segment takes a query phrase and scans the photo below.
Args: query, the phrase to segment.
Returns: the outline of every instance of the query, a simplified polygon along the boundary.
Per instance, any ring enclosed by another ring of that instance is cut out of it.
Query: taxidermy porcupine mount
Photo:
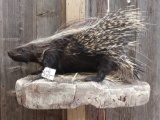
[[[144,23],[141,14],[138,9],[129,9],[127,10],[120,10],[116,12],[111,13],[107,13],[103,18],[88,19],[83,22],[78,23],[56,33],[52,36],[45,38],[38,39],[16,48],[8,52],[9,57],[16,61],[21,62],[27,62],[25,63],[32,62],[39,63],[42,67],[41,71],[46,67],[48,67],[56,69],[58,73],[85,72],[97,72],[97,76],[89,76],[85,78],[85,81],[94,81],[99,82],[103,80],[106,75],[111,75],[112,79],[118,79],[131,82],[139,77],[139,75],[142,71],[140,63],[136,62],[133,58],[128,55],[128,53],[132,47],[134,47],[138,44],[136,40],[136,32],[144,31]],[[110,74],[114,71],[114,74]]]

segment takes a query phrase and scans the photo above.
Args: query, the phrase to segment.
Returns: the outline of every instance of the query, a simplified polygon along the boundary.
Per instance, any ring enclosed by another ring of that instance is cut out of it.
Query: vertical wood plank
[[[21,17],[20,15],[21,23],[19,25],[20,31],[19,29],[20,36],[20,40],[23,42],[20,44],[23,44],[31,41],[36,38],[37,34],[36,27],[37,27],[36,22],[36,1],[29,0],[25,1],[27,0],[20,0],[20,11]]]
[[[52,35],[53,35],[62,24],[62,22],[65,22],[65,17],[64,13],[65,3],[64,5],[65,1],[63,0],[37,0],[37,36],[38,38],[45,37]]]
[[[107,12],[108,0],[86,0],[86,17],[101,17]]]
[[[120,108],[110,109],[106,109],[106,120],[113,120],[111,119],[118,120],[138,120],[139,118],[134,119],[136,118],[135,117],[134,112],[136,108],[132,107],[133,108]],[[109,5],[110,7],[110,11],[115,11],[119,9],[125,9],[126,7],[126,6],[130,5],[134,5],[136,8],[137,4],[137,0],[131,0],[131,3],[129,4],[128,5],[127,0],[120,0],[122,1],[116,0],[110,0],[110,5]]]
[[[80,21],[78,20],[85,18],[85,0],[66,0],[66,22],[68,23],[76,21]],[[75,109],[73,109],[67,110],[67,120],[85,120],[85,106],[81,106]]]
[[[26,109],[21,106],[17,104],[17,102],[15,98],[7,94],[10,90],[14,90],[16,80],[22,77],[27,75],[33,70],[33,66],[29,67],[23,64],[14,62],[8,57],[7,52],[8,51],[23,43],[27,42],[31,40],[32,40],[35,35],[36,31],[33,21],[34,21],[33,18],[37,17],[33,15],[34,4],[34,0],[32,3],[32,0],[27,1],[21,0],[22,1],[16,0],[12,1],[8,0],[3,0],[3,28],[3,40],[1,41],[3,46],[2,47],[2,56],[1,77],[1,98],[2,96],[1,103],[1,109],[3,109],[3,111],[1,111],[1,119],[4,120],[15,120],[13,119],[20,120],[34,120],[35,118],[35,111]]]
[[[85,18],[85,0],[66,0],[66,17],[67,15],[66,22],[68,23],[76,21],[80,21],[78,20]]]
[[[62,113],[62,120],[67,120],[67,110],[63,110]]]
[[[93,106],[86,106],[86,120],[105,120],[106,116],[105,115],[105,109],[98,109]]]
[[[3,31],[4,31],[3,36],[6,38],[19,38],[19,31],[20,15],[20,1],[18,0],[11,1],[9,0],[3,0],[3,19],[4,17],[3,26],[4,26]]]
[[[22,76],[22,74],[20,68],[20,64],[14,63],[10,60],[9,59],[6,52],[7,51],[11,48],[12,48],[18,44],[18,39],[15,39],[15,41],[10,41],[14,39],[3,39],[3,44],[2,48],[3,50],[2,54],[2,58],[1,81],[1,110],[2,108],[1,114],[2,116],[0,117],[4,120],[7,120],[11,118],[11,119],[16,118],[14,119],[21,120],[22,118],[22,107],[18,105],[16,99],[13,97],[7,95],[7,92],[14,89],[14,85],[16,80],[17,79]],[[19,114],[19,116],[16,115]]]
[[[66,24],[66,0],[60,0],[61,4],[60,2],[60,25],[63,26]]]
[[[3,4],[2,0],[0,0],[0,120],[2,118],[1,113],[2,109],[1,105],[1,101],[2,97],[1,99],[2,95],[1,97],[2,93],[1,88],[2,74],[1,76],[2,72],[1,73],[2,70],[2,61],[3,63],[2,59],[3,55],[2,57],[3,53],[2,55],[3,51],[3,48],[2,50],[3,46],[3,12],[2,14],[3,7],[2,2]]]
[[[4,1],[0,0],[0,38],[3,38],[3,11],[2,13],[3,9],[3,2]],[[0,50],[2,50],[1,48]]]
[[[137,51],[139,49],[138,53],[139,52],[142,53],[142,54],[150,59],[153,58],[151,57],[153,56],[149,57],[149,54],[152,54],[150,50],[147,49],[149,48],[154,44],[150,44],[153,42],[153,38],[151,38],[153,32],[153,30],[151,34],[149,34],[151,30],[152,29],[155,27],[150,28],[149,25],[148,27],[146,26],[147,28],[148,30],[141,34],[137,34],[140,39],[137,39],[140,44],[142,44],[138,49],[137,47]],[[135,107],[134,110],[134,115],[133,120],[142,119],[150,120],[150,119],[154,120],[158,120],[159,119],[154,119],[152,115],[151,117],[150,114],[152,114],[153,111],[151,110],[152,106],[153,105],[154,105],[154,100],[152,105],[152,102],[150,98],[150,102],[147,104],[143,106]],[[151,18],[152,20],[154,19],[152,15],[151,17],[149,13],[150,9],[148,7],[149,3],[150,4],[148,0],[143,1],[139,1],[137,0],[136,3],[137,7],[140,8],[141,11],[143,11],[143,15],[147,16],[146,17],[146,18],[145,22],[150,23],[149,19]],[[151,76],[151,74],[154,74],[154,71],[150,70],[150,68],[146,68],[149,70],[146,70],[144,76],[142,76],[142,80],[147,81],[151,86],[151,96],[154,95],[157,97],[158,94],[154,91],[152,91],[152,88],[156,87],[152,85],[153,79]],[[152,70],[152,64],[155,64],[150,62],[146,59],[146,58],[141,55],[137,53],[136,52],[136,57],[145,64],[147,64]],[[159,117],[159,116],[160,115],[156,116]],[[149,27],[149,30],[148,28]]]
[[[153,96],[157,97],[158,96],[157,91],[154,91],[155,87],[156,86],[152,85],[152,82],[154,82],[151,74],[155,74],[153,73],[155,72],[147,68],[146,72],[142,78],[143,80],[148,82],[151,86],[151,93],[150,97],[151,97],[149,102],[148,104],[143,106],[137,107],[134,110],[134,119],[132,120],[140,119],[142,119],[151,120],[149,119],[156,120],[152,118],[154,117],[149,115],[151,114],[154,114],[151,109],[153,108],[154,103],[155,102],[150,100],[155,99],[153,97]],[[153,27],[146,26],[148,30],[147,31],[142,34],[144,35],[138,35],[141,39],[138,40],[142,46],[138,48],[139,52],[144,53],[142,54],[152,60],[151,58],[154,56],[149,56],[154,52],[149,48],[153,45],[152,41],[153,43],[154,38],[152,38],[152,33],[151,35],[150,32],[153,33]],[[149,19],[152,19],[153,22],[153,16],[149,16],[153,13],[150,13],[150,8],[148,7],[150,3],[149,2],[148,0],[144,1],[137,1],[137,4],[141,11],[144,11],[143,15],[147,16],[146,17],[146,22],[149,23],[150,23]],[[152,69],[154,67],[151,65],[155,63],[148,63],[150,62],[139,54],[136,54],[136,57],[145,64],[146,64]],[[156,116],[159,117],[159,115]],[[150,47],[148,47],[149,45]],[[156,58],[152,58],[154,59]],[[158,120],[158,118],[156,119]]]
[[[106,113],[104,109],[96,109],[96,108],[91,106],[87,106],[86,109],[86,119],[89,120],[97,120],[101,119],[112,120],[132,120],[133,116],[133,108],[122,108],[110,109],[106,109]],[[87,5],[88,5],[86,9],[87,17],[91,17],[89,16],[95,17],[100,16],[100,17],[104,15],[104,13],[106,13],[108,5],[108,0],[89,0],[91,1],[87,1]],[[120,8],[124,8],[128,5],[127,0],[110,0],[109,7],[110,5],[110,11],[114,11],[120,9]],[[131,3],[131,5],[136,5],[136,1],[134,0],[132,0]]]
[[[46,37],[53,35],[57,30],[65,21],[66,16],[65,15],[65,9],[66,3],[65,5],[65,0],[37,0],[37,33],[37,38]],[[65,116],[65,111],[67,110],[50,110],[44,111],[38,110],[37,113],[37,119],[35,120],[60,120],[64,119],[62,116],[62,115]]]
[[[80,106],[80,107],[73,109],[68,110],[67,113],[67,120],[86,120],[85,117],[85,106]],[[88,120],[88,119],[87,118],[87,120]]]
[[[36,120],[63,120],[62,117],[63,119],[61,112],[61,110],[39,110],[38,109],[37,114]]]
[[[108,0],[89,0],[87,1],[86,2],[86,17],[100,17],[104,16],[104,15],[107,11],[108,7],[107,9],[108,5]],[[98,109],[93,106],[86,106],[86,110],[85,108],[86,114],[86,120],[104,120],[106,119],[105,114],[105,109]]]
[[[134,108],[115,108],[113,109],[106,109],[106,120],[113,120],[111,119],[118,120],[133,120],[134,118]]]
[[[36,38],[37,33],[36,32],[36,1],[29,0],[25,1],[27,0],[20,0],[20,17],[21,21],[19,25],[20,40],[20,44],[24,44],[31,41]],[[25,120],[35,120],[36,118],[36,110],[30,110],[23,107],[22,108],[22,119]],[[25,65],[26,64],[22,64],[23,68],[24,68],[26,69],[21,69],[21,74],[22,72],[23,76],[25,76],[31,73],[31,71],[35,71],[36,69],[36,64],[32,64],[32,63]]]
[[[138,1],[138,7],[141,8],[142,11],[146,11],[142,14],[145,16],[146,16],[146,22],[148,23],[155,24],[153,25],[146,25],[147,29],[148,30],[144,32],[143,35],[139,35],[140,39],[141,47],[140,49],[141,53],[142,53],[150,59],[150,60],[145,59],[142,55],[137,55],[138,58],[147,65],[149,66],[147,67],[146,68],[146,72],[143,77],[143,80],[147,81],[150,85],[151,87],[151,91],[150,100],[148,104],[142,107],[135,109],[135,118],[134,120],[138,119],[155,120],[160,120],[160,96],[160,92],[159,94],[160,89],[159,84],[160,86],[160,79],[159,81],[160,75],[159,76],[160,68],[160,61],[159,63],[160,55],[160,46],[159,48],[160,42],[160,1],[158,0],[146,0],[144,1]]]
[[[18,70],[20,73],[21,74],[17,75],[17,70],[11,70],[14,65],[18,66],[17,69],[20,65],[21,64],[12,63],[10,59],[9,59],[7,55],[7,51],[18,43],[19,37],[19,32],[18,34],[19,28],[18,30],[19,24],[18,26],[19,22],[18,18],[20,17],[20,12],[19,1],[10,1],[10,2],[7,0],[1,0],[1,8],[3,16],[2,22],[3,20],[2,27],[3,25],[2,31],[5,31],[1,34],[2,39],[1,40],[1,63],[1,96],[1,119],[6,120],[15,118],[14,119],[20,120],[22,119],[21,112],[19,112],[23,109],[21,107],[17,105],[15,98],[8,96],[7,93],[10,90],[14,89],[14,86],[16,78],[18,79],[19,76],[22,75],[20,71]],[[15,114],[19,114],[20,113],[19,117]],[[12,38],[14,39],[9,39]],[[13,12],[14,11],[16,12]]]
[[[7,55],[7,51],[21,44],[27,43],[28,42],[36,38],[37,36],[37,30],[39,30],[38,33],[38,37],[52,35],[56,30],[62,22],[65,22],[65,11],[64,13],[65,7],[65,0],[61,0],[61,6],[57,6],[59,2],[56,3],[52,6],[56,6],[54,8],[60,8],[47,13],[42,13],[42,15],[37,14],[37,2],[32,0],[16,0],[12,1],[8,0],[0,0],[0,9],[2,9],[0,12],[0,28],[2,29],[0,32],[0,58],[1,64],[0,62],[1,67],[0,71],[1,77],[0,75],[1,81],[1,108],[3,111],[1,110],[1,119],[4,120],[36,120],[41,119],[50,120],[54,119],[58,120],[62,120],[62,115],[61,111],[63,110],[50,111],[46,112],[42,111],[38,115],[39,111],[27,109],[17,104],[17,102],[15,98],[7,95],[7,92],[14,89],[15,84],[16,80],[20,78],[29,74],[32,70],[36,69],[36,65],[30,64],[31,65],[26,65],[21,63],[17,63],[11,60]],[[48,14],[51,15],[50,19],[45,19],[42,20],[41,25],[37,23],[37,18],[41,16],[42,16],[47,18]],[[46,30],[37,28],[38,25],[44,27],[43,26],[43,25],[47,28],[45,29]],[[52,23],[55,18],[55,24],[54,26],[49,26],[53,24]],[[48,1],[47,5],[48,4],[52,3],[52,1]],[[52,22],[48,23],[48,21],[49,20]],[[43,23],[43,20],[47,23]],[[57,13],[57,17],[53,16],[56,15]],[[3,12],[3,16],[2,14],[1,12]],[[58,23],[56,23],[57,19]],[[2,25],[1,21],[3,21]],[[43,3],[45,4],[44,0]]]

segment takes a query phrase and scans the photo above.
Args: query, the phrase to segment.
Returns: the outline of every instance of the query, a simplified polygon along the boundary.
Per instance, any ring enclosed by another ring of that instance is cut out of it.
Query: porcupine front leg
[[[54,68],[52,69],[57,69],[58,61],[58,54],[57,50],[52,48],[53,49],[48,49],[44,52],[43,56],[42,65],[42,71],[43,71],[45,67]],[[41,74],[43,73],[39,73],[35,78],[35,79],[39,79],[43,77],[42,76]]]
[[[117,69],[116,68],[116,64],[108,60],[109,59],[105,56],[101,58],[98,66],[98,72],[96,76],[89,76],[85,78],[85,81],[91,81],[100,82],[104,80],[102,79],[104,79],[106,74],[107,74],[113,70]]]

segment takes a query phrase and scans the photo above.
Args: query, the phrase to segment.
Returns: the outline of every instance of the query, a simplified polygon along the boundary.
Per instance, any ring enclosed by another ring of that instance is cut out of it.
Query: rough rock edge
[[[92,105],[98,108],[107,108],[126,107],[130,107],[142,105],[146,104],[149,100],[150,92],[150,87],[148,83],[144,82],[137,81],[136,83],[132,84],[126,84],[121,82],[117,82],[105,80],[104,81],[100,83],[92,82],[84,82],[80,81],[85,77],[85,75],[81,75],[77,76],[75,81],[72,81],[73,75],[67,75],[63,76],[56,76],[54,81],[50,81],[46,79],[41,79],[34,81],[32,81],[32,80],[34,76],[28,76],[24,78],[17,80],[15,88],[16,90],[16,94],[18,103],[30,109],[64,109],[75,108],[81,105]]]

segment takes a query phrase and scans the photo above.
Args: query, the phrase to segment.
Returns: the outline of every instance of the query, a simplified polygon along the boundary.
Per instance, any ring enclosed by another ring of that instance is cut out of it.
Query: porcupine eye
[[[22,48],[21,51],[24,52],[25,52],[25,49]]]
[[[20,49],[21,53],[23,53],[27,51],[23,48]]]

